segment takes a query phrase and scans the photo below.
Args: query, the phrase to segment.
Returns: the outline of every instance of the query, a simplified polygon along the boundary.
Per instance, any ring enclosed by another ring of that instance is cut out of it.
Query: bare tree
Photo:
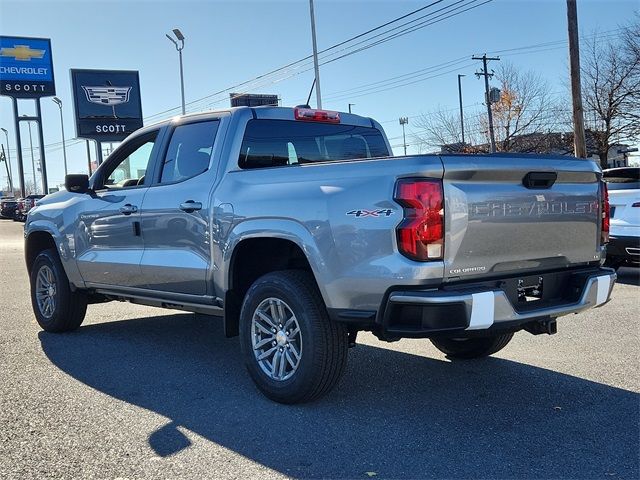
[[[539,75],[533,72],[522,72],[509,63],[500,64],[494,78],[499,82],[501,93],[500,100],[492,104],[497,150],[505,152],[511,151],[532,152],[546,151],[550,148],[548,144],[549,140],[544,134],[557,128],[559,123],[558,107],[551,97],[549,84]],[[467,152],[488,151],[488,121],[485,113],[476,112],[465,117],[465,130],[467,145],[461,145],[461,129],[458,115],[444,110],[439,110],[429,114],[423,114],[416,123],[420,131],[414,135],[420,144],[435,146],[450,146],[449,148]]]
[[[501,94],[499,101],[492,104],[492,110],[498,151],[536,152],[546,145],[545,133],[556,130],[559,124],[558,108],[551,97],[549,84],[539,74],[529,71],[523,72],[518,70],[510,63],[501,64],[496,73],[496,78],[500,83]]]
[[[608,168],[608,156],[611,146],[616,143],[635,143],[640,136],[640,22],[637,14],[633,21],[626,26],[619,37],[602,41],[595,38],[587,43],[582,62],[582,90],[586,108],[585,121],[588,133],[593,138],[593,145],[599,157],[602,168]]]
[[[451,146],[453,150],[463,151],[465,146],[461,144],[462,134],[459,114],[455,113],[450,110],[439,109],[428,114],[422,114],[415,123],[418,131],[413,133],[414,141],[420,153],[436,147]],[[482,137],[477,135],[476,131],[470,132],[466,130],[467,142],[473,144],[475,139],[482,141]]]

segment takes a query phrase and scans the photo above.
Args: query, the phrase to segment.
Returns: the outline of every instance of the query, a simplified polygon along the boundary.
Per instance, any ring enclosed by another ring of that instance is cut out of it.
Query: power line
[[[257,80],[260,80],[273,75],[312,58],[312,55],[309,55],[263,74],[237,84],[207,95],[195,100],[189,102],[185,105],[192,105],[199,102],[233,90],[246,85]],[[325,53],[333,49],[337,48],[357,39],[367,35],[408,17],[442,2],[443,0],[437,0],[433,2],[375,27],[337,43],[320,51],[319,54]],[[180,107],[175,107],[150,116],[153,117],[173,111]]]
[[[488,52],[495,54],[501,53],[506,56],[536,53],[554,49],[562,48],[567,45],[567,40],[560,40],[556,41],[548,42],[499,50],[488,50]],[[431,70],[437,67],[446,65],[469,57],[465,56],[446,62],[440,64],[375,82],[350,89],[336,92],[334,92],[326,98],[337,98],[338,93],[356,90],[370,85],[381,84],[396,79],[408,76],[407,80],[411,79],[410,75],[416,74],[416,78],[422,70],[426,73]],[[328,51],[332,48],[342,45],[365,34],[388,25],[411,14],[440,2],[435,2],[389,22],[380,26],[346,40],[324,50],[322,52]],[[312,57],[309,56],[304,59],[293,62],[285,66],[254,78],[254,79],[233,86],[202,98],[206,98],[217,94],[226,92],[239,86],[267,76],[271,73],[278,71]],[[623,29],[615,29],[581,37],[581,39],[602,39],[614,37]],[[51,149],[51,151],[60,150],[62,145],[61,140],[44,145],[45,149]],[[179,106],[145,117],[145,121],[153,118],[172,111],[180,109],[180,105]],[[67,146],[73,146],[81,144],[85,141],[74,138],[65,139]],[[392,88],[397,88],[415,83],[419,83],[419,81],[399,84]],[[360,93],[356,96],[363,96],[380,93],[376,90],[368,93]],[[535,48],[551,46],[548,48],[532,51],[527,51]],[[392,120],[384,121],[380,123],[386,123],[397,122],[396,117]],[[191,105],[201,99],[188,102],[187,105]],[[278,80],[274,83],[290,78],[290,76]],[[15,152],[16,148],[10,148],[9,152]],[[435,77],[430,77],[421,80],[427,80]]]
[[[423,22],[409,31],[402,31],[386,37],[373,43],[336,57],[327,60],[325,55],[325,61],[321,62],[320,65],[325,65],[373,47],[417,30],[440,22],[463,13],[468,10],[473,9],[492,1],[494,0],[486,0],[482,3],[473,6],[455,13],[452,13],[464,6],[477,2],[478,0],[471,0],[467,4],[456,7],[449,11],[435,17],[440,19],[436,20],[431,20],[427,23]],[[312,68],[307,68],[307,69],[289,74],[288,76],[257,85],[252,86],[252,88],[257,88],[262,86],[269,85],[294,77],[312,70]],[[208,105],[211,106],[226,100],[226,97],[212,102]],[[450,8],[451,6],[466,0],[458,0],[458,2],[443,8]],[[236,87],[232,87],[217,93],[224,93]],[[344,49],[337,52],[332,53],[328,55],[334,55],[346,49]],[[383,32],[383,33],[370,38],[374,38],[388,32]],[[302,68],[307,65],[303,65],[296,68]],[[238,95],[241,95],[249,92],[246,91]],[[328,48],[323,51],[330,50],[332,47]],[[216,94],[212,94],[207,97],[211,97]]]
[[[442,18],[430,22],[419,27],[403,33],[398,33],[351,52],[349,52],[340,56],[320,63],[322,65],[341,59],[385,42],[403,35],[405,35],[420,28],[424,28],[428,26],[458,15],[473,8],[476,8],[494,0],[486,0],[485,2],[475,5],[464,10],[455,13],[451,13],[460,8],[459,6],[449,12],[445,12],[449,15]],[[311,70],[313,68],[309,68],[305,70],[291,74],[289,76],[261,85],[262,86],[269,84],[273,84],[301,74]],[[208,106],[212,106],[224,100],[223,98],[212,103]],[[471,4],[477,1],[479,0],[471,0]]]

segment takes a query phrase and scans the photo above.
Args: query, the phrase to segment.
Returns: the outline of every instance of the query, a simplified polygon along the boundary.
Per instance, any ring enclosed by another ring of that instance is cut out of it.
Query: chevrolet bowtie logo
[[[5,57],[12,57],[16,60],[23,61],[29,61],[33,58],[42,59],[45,53],[45,50],[37,49],[33,49],[26,45],[14,45],[14,48],[0,48],[0,56]]]

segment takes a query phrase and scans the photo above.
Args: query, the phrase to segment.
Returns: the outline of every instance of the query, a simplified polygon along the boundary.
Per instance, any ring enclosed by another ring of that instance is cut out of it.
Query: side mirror
[[[88,175],[84,174],[69,174],[65,176],[65,187],[67,191],[75,193],[87,193],[89,189],[89,179]]]

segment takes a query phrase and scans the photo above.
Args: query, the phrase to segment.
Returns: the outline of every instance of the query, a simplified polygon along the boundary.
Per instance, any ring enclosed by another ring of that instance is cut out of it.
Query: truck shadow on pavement
[[[151,410],[170,419],[168,424],[153,432],[139,432],[140,442],[147,442],[159,456],[166,457],[190,447],[191,442],[177,427],[184,428],[247,458],[294,478],[367,478],[367,472],[376,472],[380,478],[453,477],[571,477],[576,478],[614,476],[624,478],[638,478],[638,394],[549,370],[497,358],[468,362],[448,362],[444,357],[430,358],[364,345],[351,350],[347,372],[335,390],[321,401],[301,406],[282,406],[265,399],[254,387],[241,361],[237,339],[224,339],[221,321],[187,313],[88,325],[71,334],[56,335],[40,332],[43,351],[56,366],[82,383],[125,402]]]

